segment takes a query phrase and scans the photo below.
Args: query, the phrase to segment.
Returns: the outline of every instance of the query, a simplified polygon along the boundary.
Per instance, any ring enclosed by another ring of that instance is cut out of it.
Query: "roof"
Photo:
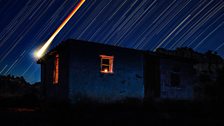
[[[65,48],[73,45],[78,46],[80,45],[85,46],[94,46],[92,47],[97,46],[104,47],[113,48],[117,48],[125,50],[133,51],[141,53],[154,53],[152,52],[141,50],[140,50],[129,48],[123,47],[112,45],[100,43],[87,41],[81,40],[72,39],[68,39],[68,40],[63,41],[60,43],[55,47],[49,51],[41,58],[37,61],[37,63],[41,63],[41,61],[54,54],[54,53],[59,51],[60,50],[66,49]]]
[[[63,41],[54,48],[52,49],[41,58],[37,61],[37,63],[41,63],[42,61],[43,60],[52,55],[60,50],[63,50],[67,47],[75,45],[76,46],[82,45],[83,46],[98,46],[103,48],[105,47],[109,48],[113,48],[117,49],[117,48],[125,50],[134,51],[137,53],[137,52],[150,56],[152,56],[160,58],[166,58],[173,59],[178,61],[191,62],[206,62],[219,63],[223,63],[224,60],[219,56],[216,54],[210,53],[206,53],[204,54],[193,51],[191,48],[178,48],[175,50],[168,50],[160,48],[155,52],[143,50],[139,50],[130,48],[123,47],[100,43],[87,41],[81,40],[69,39],[64,41]]]

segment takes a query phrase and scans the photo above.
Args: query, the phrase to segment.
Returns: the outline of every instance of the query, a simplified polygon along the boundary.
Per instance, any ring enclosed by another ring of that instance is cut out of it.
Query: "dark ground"
[[[50,126],[61,125],[65,126],[70,125],[131,125],[147,125],[160,126],[169,125],[178,126],[201,125],[209,125],[213,126],[220,125],[224,122],[223,117],[223,111],[221,110],[222,106],[217,104],[216,105],[212,104],[206,105],[202,103],[176,102],[152,103],[142,103],[134,101],[130,101],[121,103],[102,105],[103,104],[82,103],[72,107],[68,105],[64,104],[51,103],[51,104],[42,103],[26,104],[10,104],[11,100],[10,102],[1,105],[0,114],[0,126]]]

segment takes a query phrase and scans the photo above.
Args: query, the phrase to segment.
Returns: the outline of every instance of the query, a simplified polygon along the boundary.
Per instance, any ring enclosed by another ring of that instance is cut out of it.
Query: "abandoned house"
[[[74,103],[78,102],[81,100],[89,100],[107,103],[110,102],[119,101],[128,98],[134,98],[142,100],[147,98],[170,99],[174,99],[189,100],[193,99],[193,90],[194,76],[193,61],[185,57],[181,57],[170,55],[163,55],[162,50],[160,53],[137,50],[126,48],[96,43],[70,39],[63,42],[53,49],[38,61],[41,66],[41,79],[46,97],[54,100],[67,101]]]

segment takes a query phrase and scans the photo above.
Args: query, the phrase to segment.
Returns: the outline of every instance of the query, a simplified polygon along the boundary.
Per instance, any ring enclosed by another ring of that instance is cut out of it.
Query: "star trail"
[[[209,50],[215,51],[223,57],[224,57],[224,0],[86,0],[83,5],[65,26],[55,38],[50,48],[54,47],[62,41],[71,38],[91,41],[124,47],[132,48],[142,50],[149,50],[154,51],[158,48],[174,49],[178,47],[190,47],[199,52],[205,52]],[[7,75],[9,74],[17,76],[24,76],[26,80],[32,83],[40,81],[40,66],[36,64],[36,60],[33,56],[34,51],[46,42],[52,34],[76,6],[81,0],[0,0],[0,75]]]
[[[38,59],[42,57],[45,53],[53,41],[54,39],[64,27],[69,21],[73,16],[79,9],[83,4],[84,4],[85,0],[80,0],[80,1],[76,7],[74,9],[66,18],[62,23],[51,36],[47,41],[40,49],[35,52],[34,51],[34,56]]]

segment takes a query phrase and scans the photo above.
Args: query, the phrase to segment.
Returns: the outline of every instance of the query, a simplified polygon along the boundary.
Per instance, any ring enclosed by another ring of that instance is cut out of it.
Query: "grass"
[[[148,125],[179,125],[187,126],[196,124],[199,125],[220,125],[223,123],[222,118],[223,117],[218,114],[222,114],[221,107],[217,107],[217,105],[211,105],[200,103],[196,103],[183,101],[179,101],[147,102],[138,101],[138,100],[129,99],[121,102],[110,104],[102,104],[91,102],[85,102],[74,105],[70,105],[65,103],[46,103],[42,101],[40,102],[32,102],[36,104],[30,105],[32,104],[27,105],[19,103],[17,107],[16,104],[8,104],[15,101],[7,101],[8,107],[5,105],[1,107],[0,112],[0,124],[17,126],[39,126],[70,125]]]

